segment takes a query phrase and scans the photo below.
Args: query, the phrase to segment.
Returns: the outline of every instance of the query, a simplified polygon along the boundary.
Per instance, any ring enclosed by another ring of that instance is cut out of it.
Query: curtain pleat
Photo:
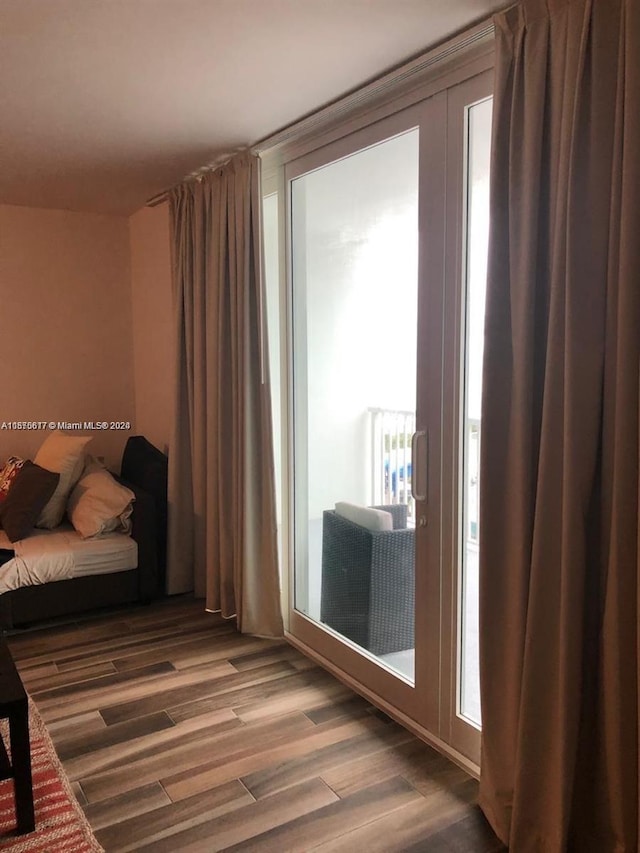
[[[640,214],[639,145],[640,38],[638,4],[629,0],[526,0],[496,17],[497,40],[491,196],[491,224],[484,365],[480,569],[482,737],[481,805],[501,839],[517,853],[571,850],[598,853],[630,853],[638,850],[638,425],[640,369]]]
[[[197,182],[185,183],[170,195],[178,368],[169,474],[169,592],[195,591],[196,596],[205,598],[206,607],[227,617],[235,616],[239,630],[263,636],[282,636],[277,548],[269,376],[262,362],[263,318],[255,307],[261,303],[259,159],[245,153]]]

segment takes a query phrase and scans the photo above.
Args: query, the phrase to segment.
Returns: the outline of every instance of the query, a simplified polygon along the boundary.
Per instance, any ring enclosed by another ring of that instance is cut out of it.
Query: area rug
[[[29,698],[29,724],[36,828],[33,833],[18,835],[15,830],[15,817],[12,779],[0,782],[0,852],[5,853],[100,853],[103,849],[96,840],[79,804],[76,799],[41,718],[33,702]],[[4,742],[8,744],[8,721],[2,720],[0,726]]]

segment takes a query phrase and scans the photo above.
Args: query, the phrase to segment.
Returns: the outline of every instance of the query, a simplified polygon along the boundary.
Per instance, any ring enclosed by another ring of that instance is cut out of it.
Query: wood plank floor
[[[503,850],[475,805],[476,782],[285,643],[240,636],[218,617],[203,612],[201,603],[180,599],[11,636],[10,646],[24,683],[40,710],[78,797],[106,853],[176,853],[180,851],[257,851],[261,853],[390,851],[480,853]]]

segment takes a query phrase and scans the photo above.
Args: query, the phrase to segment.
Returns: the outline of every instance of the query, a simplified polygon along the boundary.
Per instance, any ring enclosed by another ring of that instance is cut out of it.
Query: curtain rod
[[[252,151],[259,153],[273,149],[297,137],[305,135],[319,125],[325,125],[332,120],[375,101],[389,91],[420,76],[433,67],[485,40],[494,34],[493,19],[485,19],[480,23],[458,35],[450,38],[407,62],[342,96],[334,101],[253,144]]]
[[[177,183],[153,196],[146,201],[145,206],[150,207],[154,207],[166,201],[171,191],[186,181],[197,181],[206,175],[227,164],[235,155],[249,149],[242,147],[230,152],[226,152],[220,155],[209,163],[193,171],[184,177]]]
[[[246,149],[257,155],[280,146],[350,112],[358,107],[365,106],[402,84],[407,83],[431,69],[492,36],[494,32],[493,17],[490,17],[422,53],[416,57],[379,76],[370,82],[359,87],[305,116],[244,148],[220,156],[212,163],[206,165],[185,176],[182,180],[147,200],[146,206],[154,207],[166,201],[170,192],[185,181],[201,179],[204,175],[224,165],[237,153]]]

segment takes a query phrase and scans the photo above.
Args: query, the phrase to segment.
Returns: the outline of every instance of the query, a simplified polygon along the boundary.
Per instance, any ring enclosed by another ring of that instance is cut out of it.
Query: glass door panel
[[[468,107],[466,111],[466,235],[465,292],[462,320],[465,330],[463,363],[464,370],[462,434],[462,496],[460,612],[461,632],[459,713],[477,725],[481,724],[479,669],[478,581],[479,577],[479,498],[482,376],[485,300],[489,227],[489,177],[492,107],[492,100],[488,99]]]
[[[411,493],[412,464],[411,439],[415,429],[418,266],[418,129],[412,129],[301,175],[291,181],[292,304],[293,350],[295,609],[341,637],[413,684],[415,673],[415,511]]]

